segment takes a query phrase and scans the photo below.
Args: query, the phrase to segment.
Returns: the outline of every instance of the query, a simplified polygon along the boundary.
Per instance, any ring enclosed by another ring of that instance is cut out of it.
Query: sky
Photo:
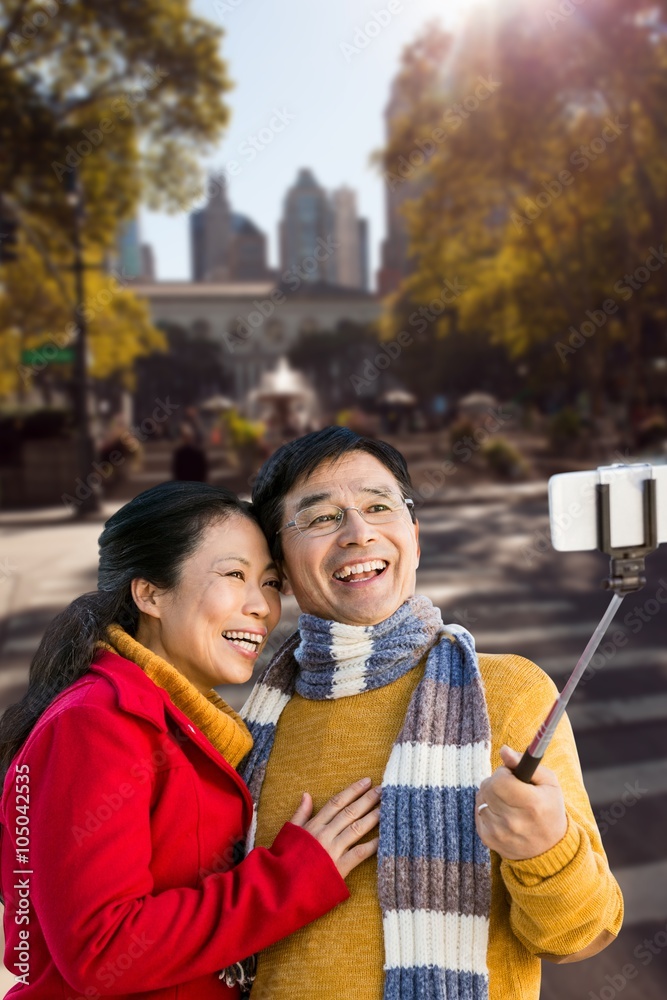
[[[374,288],[381,242],[385,234],[385,191],[381,172],[369,162],[372,152],[382,147],[385,138],[383,114],[403,47],[411,42],[425,24],[436,17],[446,26],[455,28],[471,0],[259,0],[193,0],[195,12],[225,29],[221,49],[235,87],[225,95],[231,111],[231,122],[216,152],[201,161],[212,168],[227,168],[229,197],[233,210],[249,216],[268,236],[269,266],[278,267],[277,230],[285,194],[301,167],[309,167],[327,191],[347,184],[357,192],[359,215],[369,220],[371,284]],[[191,275],[187,212],[174,215],[141,211],[141,240],[154,246],[157,280],[189,280]],[[260,148],[252,148],[253,135]]]

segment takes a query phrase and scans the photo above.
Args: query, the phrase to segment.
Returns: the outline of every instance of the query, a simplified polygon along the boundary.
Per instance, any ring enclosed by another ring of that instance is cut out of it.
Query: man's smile
[[[335,571],[333,575],[334,579],[346,585],[360,583],[364,583],[376,579],[383,574],[389,565],[387,561],[382,559],[372,559],[362,562],[348,563]]]

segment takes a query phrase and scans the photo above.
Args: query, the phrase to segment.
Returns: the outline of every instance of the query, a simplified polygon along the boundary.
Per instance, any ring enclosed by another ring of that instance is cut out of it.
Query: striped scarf
[[[255,744],[240,769],[257,806],[280,714],[295,691],[308,700],[348,697],[389,684],[416,666],[428,651],[424,676],[415,690],[402,728],[392,750],[383,778],[378,857],[378,888],[385,940],[385,1000],[488,1000],[487,942],[490,901],[490,855],[475,831],[475,795],[481,783],[490,773],[490,727],[472,635],[458,625],[444,626],[438,609],[424,596],[409,599],[387,620],[371,627],[349,626],[302,614],[297,633],[287,640],[258,682],[242,712]],[[256,830],[256,808],[247,848],[253,847]]]

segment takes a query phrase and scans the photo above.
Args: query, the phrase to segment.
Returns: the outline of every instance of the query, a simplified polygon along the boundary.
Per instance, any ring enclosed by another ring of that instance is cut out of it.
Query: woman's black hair
[[[196,548],[205,529],[212,523],[236,515],[258,521],[250,505],[226,489],[198,482],[166,482],[140,493],[109,518],[99,539],[98,590],[78,598],[50,622],[30,666],[28,691],[20,701],[7,709],[0,721],[0,779],[4,779],[11,762],[40,717],[56,696],[85,674],[95,656],[96,644],[103,640],[108,626],[116,622],[134,637],[140,615],[130,592],[133,578],[144,578],[160,588],[172,589],[178,582],[183,562]]]
[[[347,427],[330,426],[289,442],[278,449],[264,464],[257,475],[253,489],[252,502],[268,541],[273,557],[279,561],[282,557],[281,537],[278,532],[282,522],[284,497],[299,479],[309,477],[322,462],[335,461],[352,452],[364,452],[377,459],[394,477],[404,498],[413,498],[413,488],[406,461],[402,454],[386,442],[362,436]],[[414,513],[411,508],[410,513],[414,522]]]

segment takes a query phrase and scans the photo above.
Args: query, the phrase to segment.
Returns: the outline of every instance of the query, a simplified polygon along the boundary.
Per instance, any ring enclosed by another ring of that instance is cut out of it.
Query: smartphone
[[[554,475],[549,481],[549,507],[552,544],[557,551],[586,551],[598,548],[597,484],[608,484],[610,497],[611,543],[613,547],[638,546],[644,544],[645,534],[643,508],[643,482],[647,479],[656,480],[656,497],[658,544],[667,542],[667,466],[656,466],[646,463],[628,464],[617,464],[592,470]]]

